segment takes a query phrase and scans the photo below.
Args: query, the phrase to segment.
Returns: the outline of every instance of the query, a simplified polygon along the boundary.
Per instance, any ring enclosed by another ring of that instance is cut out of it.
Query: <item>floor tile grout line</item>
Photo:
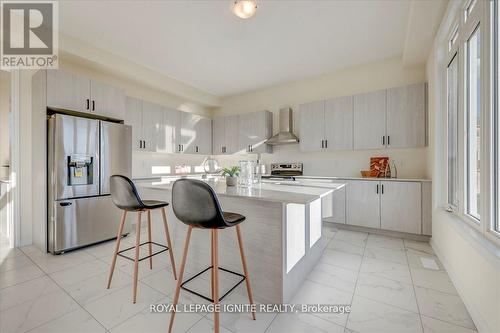
[[[27,280],[13,284],[8,286],[2,287],[0,287],[0,291],[1,291],[8,288],[12,287],[17,286],[26,282],[29,282],[42,277],[47,276],[49,275],[42,270],[41,269],[42,275],[36,276],[38,277],[31,278]],[[37,268],[39,269],[38,265]]]
[[[405,247],[405,253],[409,269],[410,277],[414,294],[415,300],[416,303],[419,316],[419,320],[421,325],[422,331],[423,333],[424,331],[424,327],[422,319],[422,314],[420,308],[420,307],[417,296],[415,285],[413,278],[412,269],[411,271],[410,262],[408,257],[408,253]]]
[[[363,251],[363,255],[361,258],[361,262],[359,267],[357,277],[356,275],[356,280],[353,294],[351,300],[351,311],[348,313],[345,326],[344,328],[346,329],[349,322],[349,318],[352,311],[352,306],[354,298],[356,294],[357,287],[359,279],[359,276],[361,272],[361,268],[363,264],[364,253],[365,253],[368,240],[370,234],[369,232],[367,236],[365,239],[365,245]]]
[[[133,314],[127,317],[115,325],[114,325],[108,329],[107,330],[111,332],[111,330],[119,326],[127,321],[132,318],[142,313],[147,307],[147,304],[146,306],[136,313]],[[164,298],[165,297],[163,293],[162,294],[162,298],[159,298],[158,301]],[[122,289],[121,287],[119,290]]]
[[[425,314],[420,314],[420,317],[425,317],[442,322],[448,324],[462,328],[464,328],[474,332],[478,332],[477,328],[473,329],[472,328],[461,325],[454,322],[449,322],[451,321],[444,320],[441,318],[437,318],[433,316]],[[475,324],[474,325],[475,327]]]
[[[99,321],[88,311],[75,299],[63,288],[51,277],[47,274],[46,276],[62,291],[69,297],[84,311],[100,325],[102,326],[104,330],[108,329]],[[63,316],[73,312],[77,311],[76,309],[75,311],[69,312],[59,317],[52,320],[50,320],[36,327],[38,327],[47,324],[63,317]],[[28,256],[29,259],[38,267],[43,271],[38,265],[32,258]],[[30,329],[33,330],[34,328]]]

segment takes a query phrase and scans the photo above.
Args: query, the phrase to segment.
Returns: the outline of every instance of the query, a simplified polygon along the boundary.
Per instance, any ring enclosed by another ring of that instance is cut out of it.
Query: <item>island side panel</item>
[[[285,250],[290,250],[290,246],[298,246],[300,250],[305,249],[305,252],[298,261],[287,253],[284,253],[283,260],[283,265],[288,268],[283,270],[283,302],[288,303],[292,302],[294,296],[309,274],[317,264],[327,245],[328,239],[322,234],[321,201],[321,197],[309,203],[304,205],[304,209],[287,209],[287,204],[284,205],[283,214],[283,231],[282,235]],[[298,225],[305,230],[298,232],[301,236],[300,245],[298,242],[298,238],[294,236],[290,237],[288,230],[296,230]],[[288,259],[293,259],[293,267],[287,264]],[[300,214],[300,216],[290,216],[290,214]],[[294,244],[288,244],[291,240]]]
[[[241,198],[220,197],[219,198],[223,210],[235,212],[246,216],[246,220],[240,224],[252,288],[257,302],[281,304],[283,300],[282,259],[283,255],[281,234],[283,219],[282,215],[283,203]],[[210,230],[194,229],[191,238],[184,281],[196,273],[210,266]],[[221,267],[240,273],[243,273],[235,227],[219,231],[219,263]],[[176,261],[177,271],[179,272],[183,249],[188,227],[178,220],[173,213],[171,205],[167,210],[167,215]],[[143,188],[139,191],[144,198],[171,202],[171,190],[161,189],[149,189]],[[161,244],[166,243],[160,213],[153,213],[153,239]],[[221,292],[225,293],[237,279],[222,270],[219,275]],[[205,282],[206,288],[203,293],[210,297],[210,284]],[[207,272],[200,277],[209,281],[211,273]],[[244,282],[238,289],[246,292]],[[160,260],[168,260],[168,254]],[[166,279],[171,277],[166,275]]]

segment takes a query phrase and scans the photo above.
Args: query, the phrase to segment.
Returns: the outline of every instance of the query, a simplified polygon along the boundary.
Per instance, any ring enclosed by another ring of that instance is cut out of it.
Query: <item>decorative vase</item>
[[[237,184],[238,177],[232,176],[226,176],[226,185],[229,186],[236,186]]]

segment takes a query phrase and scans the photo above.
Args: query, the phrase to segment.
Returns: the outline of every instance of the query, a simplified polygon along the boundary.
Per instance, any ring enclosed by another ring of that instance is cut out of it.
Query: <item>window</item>
[[[447,168],[448,174],[448,205],[451,210],[456,210],[458,206],[458,126],[458,53],[455,53],[447,68],[447,125],[448,129],[447,134],[447,152],[448,164]]]
[[[466,51],[467,53],[466,64],[466,131],[467,135],[466,140],[466,186],[467,214],[478,220],[480,219],[480,203],[481,199],[480,182],[481,141],[481,104],[480,95],[481,91],[480,58],[480,28],[479,24],[466,42]]]
[[[449,33],[442,45],[442,50],[446,52],[442,65],[446,95],[446,137],[442,137],[447,144],[446,151],[447,156],[446,203],[448,210],[469,224],[486,238],[500,245],[500,39],[500,0],[483,1],[473,0],[462,0],[461,5],[461,12],[456,15],[457,22],[449,27]]]

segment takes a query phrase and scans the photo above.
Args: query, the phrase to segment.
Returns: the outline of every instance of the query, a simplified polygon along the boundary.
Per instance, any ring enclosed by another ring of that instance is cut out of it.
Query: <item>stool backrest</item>
[[[111,197],[114,204],[119,208],[125,210],[135,210],[139,208],[144,206],[144,205],[133,182],[127,177],[122,175],[112,175],[110,178],[110,187]]]
[[[193,179],[180,179],[174,182],[172,189],[172,206],[174,213],[179,220],[188,225],[203,228],[220,228],[226,226],[221,207],[216,194],[210,185],[202,181]]]

